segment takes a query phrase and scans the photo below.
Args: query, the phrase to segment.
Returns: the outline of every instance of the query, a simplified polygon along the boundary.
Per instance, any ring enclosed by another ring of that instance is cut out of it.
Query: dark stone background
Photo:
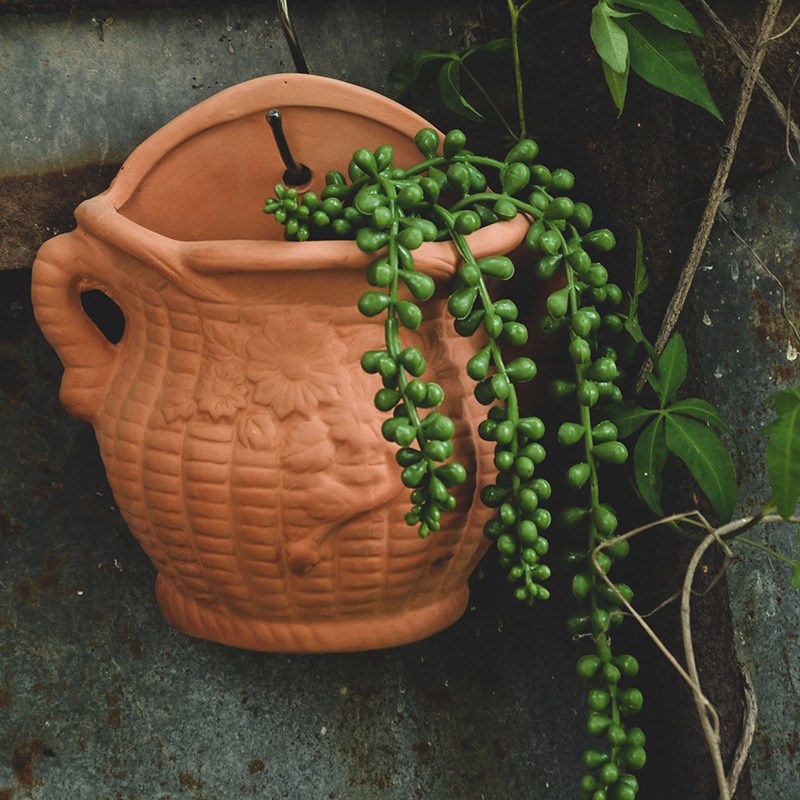
[[[383,652],[336,656],[276,656],[242,652],[184,638],[163,623],[152,596],[153,570],[115,511],[90,428],[65,416],[56,402],[60,367],[31,320],[27,270],[41,241],[71,227],[74,206],[105,188],[132,147],[175,114],[222,88],[255,75],[292,69],[272,5],[203,6],[191,3],[64,2],[0,2],[0,55],[5,107],[0,119],[0,392],[0,655],[0,798],[146,800],[153,798],[451,798],[575,798],[583,725],[582,691],[572,666],[582,646],[569,641],[561,621],[572,604],[563,591],[533,615],[509,601],[491,555],[474,578],[470,610],[457,625],[424,642]],[[652,282],[642,309],[646,330],[654,336],[689,248],[735,107],[742,68],[696,3],[688,3],[707,31],[693,46],[726,123],[632,78],[626,112],[618,119],[588,36],[590,1],[544,2],[532,6],[523,30],[529,129],[541,145],[543,162],[575,172],[579,197],[592,204],[598,223],[615,229],[620,245],[611,261],[623,283],[632,270],[635,227],[641,228]],[[794,731],[800,724],[792,644],[781,658],[771,656],[782,629],[796,630],[798,604],[781,572],[766,593],[733,587],[734,617],[725,580],[695,603],[695,630],[705,687],[722,715],[728,755],[739,736],[742,682],[736,656],[752,671],[768,713],[759,729],[751,782],[745,774],[736,800],[800,796]],[[680,327],[693,350],[691,390],[720,404],[737,430],[737,465],[745,482],[739,511],[752,511],[765,499],[758,433],[749,414],[777,387],[799,382],[797,361],[782,360],[785,331],[774,286],[717,280],[723,268],[748,261],[718,229],[704,260],[717,270],[704,270]],[[310,2],[292,4],[295,21],[311,70],[381,89],[392,60],[409,47],[450,48],[503,33],[502,2]],[[717,798],[689,692],[650,643],[630,623],[615,639],[615,648],[641,653],[649,763],[641,775],[643,800]],[[794,167],[787,166],[782,125],[757,89],[729,184],[729,211],[752,209],[741,235],[785,257],[774,268],[787,285],[790,313],[798,314],[795,229],[782,209],[798,206]],[[623,569],[642,609],[652,608],[678,588],[692,545],[666,533],[643,537]],[[763,72],[785,103],[798,70],[798,30],[770,49]],[[762,11],[760,3],[731,0],[717,9],[748,50]],[[680,652],[675,607],[652,618],[658,634]],[[669,507],[684,511],[691,489],[678,469],[668,485]],[[775,567],[742,559],[734,573],[748,588]],[[508,75],[487,64],[482,68],[499,102],[510,99]],[[461,123],[434,105],[427,113],[442,128]],[[800,8],[787,1],[776,29],[786,27]],[[627,501],[627,525],[643,521],[645,512]],[[471,140],[490,146],[492,135],[470,127]],[[786,597],[775,617],[774,597]]]

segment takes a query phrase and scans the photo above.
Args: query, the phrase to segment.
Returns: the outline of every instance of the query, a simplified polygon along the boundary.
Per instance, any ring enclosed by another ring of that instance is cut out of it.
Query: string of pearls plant
[[[504,357],[504,346],[523,346],[529,337],[513,300],[492,298],[486,281],[511,279],[516,266],[503,254],[475,260],[465,237],[482,227],[523,214],[531,222],[524,243],[536,256],[534,272],[542,281],[561,280],[560,286],[547,298],[547,313],[539,322],[544,332],[563,341],[573,371],[569,380],[553,380],[549,391],[570,414],[557,431],[559,443],[577,453],[565,481],[576,500],[559,515],[561,526],[585,529],[585,547],[566,556],[575,569],[571,590],[581,609],[567,620],[573,635],[589,635],[595,650],[579,659],[576,670],[588,687],[588,731],[597,743],[585,752],[581,792],[586,800],[634,800],[639,787],[634,773],[645,764],[644,733],[626,721],[643,707],[640,690],[624,684],[639,671],[634,656],[612,654],[610,631],[623,620],[619,598],[602,579],[590,556],[596,545],[613,537],[618,523],[613,508],[602,501],[599,478],[607,465],[621,465],[629,456],[614,424],[603,418],[603,404],[621,399],[613,340],[622,328],[622,292],[595,257],[615,247],[614,235],[607,229],[591,230],[592,212],[588,205],[569,199],[575,178],[567,169],[550,170],[537,162],[539,147],[529,138],[516,143],[503,161],[472,154],[460,130],[452,130],[442,139],[433,129],[422,129],[414,140],[424,160],[407,169],[395,166],[390,145],[355,151],[346,175],[332,170],[320,195],[278,185],[263,209],[284,225],[287,240],[354,238],[361,251],[376,255],[365,274],[370,287],[357,303],[362,315],[384,318],[385,348],[364,353],[361,367],[382,380],[373,400],[378,411],[392,414],[382,424],[383,437],[399,446],[396,455],[403,484],[411,490],[407,520],[424,538],[442,527],[456,502],[450,490],[467,479],[464,466],[452,460],[454,423],[437,409],[445,395],[438,384],[424,380],[426,355],[402,342],[402,329],[418,329],[423,318],[422,304],[434,295],[434,280],[415,269],[414,251],[427,241],[451,240],[463,259],[447,304],[458,334],[467,338],[483,328],[482,344],[465,366],[478,401],[488,409],[478,434],[495,445],[496,482],[481,488],[482,503],[497,511],[484,530],[495,544],[516,598],[530,605],[549,598],[546,532],[552,517],[544,505],[551,496],[551,483],[542,476],[544,423],[538,417],[522,415],[516,386],[537,376],[533,359]],[[627,541],[606,548],[595,559],[604,574],[628,552]],[[631,600],[631,588],[615,583],[621,596]],[[502,190],[491,191],[487,173]],[[401,297],[401,283],[414,299]]]

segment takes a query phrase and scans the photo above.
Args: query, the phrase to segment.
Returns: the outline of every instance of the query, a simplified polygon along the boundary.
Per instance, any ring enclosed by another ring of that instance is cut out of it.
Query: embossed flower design
[[[236,416],[237,411],[247,406],[247,397],[249,388],[244,379],[241,361],[234,360],[225,362],[215,361],[206,361],[196,389],[196,396],[199,409],[206,412],[215,420],[226,419],[231,420]]]
[[[321,403],[336,396],[337,368],[342,359],[343,351],[341,343],[331,337],[331,331],[323,324],[312,322],[300,314],[288,314],[262,326],[262,334],[247,343],[247,353],[249,360],[246,375],[255,384],[254,401],[271,408],[278,418],[283,419],[296,411],[309,419]]]

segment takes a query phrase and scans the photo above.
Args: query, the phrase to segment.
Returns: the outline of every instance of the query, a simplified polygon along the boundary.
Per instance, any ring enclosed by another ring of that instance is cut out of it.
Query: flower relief
[[[239,325],[212,321],[203,321],[205,355],[195,390],[198,408],[207,413],[216,421],[223,419],[233,420],[239,411],[248,405],[249,386],[245,379],[245,333]]]
[[[328,326],[311,320],[301,312],[296,310],[271,317],[262,327],[260,335],[247,342],[246,349],[247,358],[246,377],[255,384],[253,398],[256,403],[269,407],[281,421],[295,411],[310,419],[320,405],[334,402],[340,393],[337,382],[342,380],[339,366],[344,359],[344,348]]]

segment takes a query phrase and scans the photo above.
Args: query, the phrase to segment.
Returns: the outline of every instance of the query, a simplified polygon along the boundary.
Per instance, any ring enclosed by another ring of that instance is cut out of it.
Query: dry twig
[[[690,688],[697,707],[700,723],[710,751],[720,792],[719,800],[731,800],[753,741],[757,708],[755,694],[748,674],[742,669],[745,685],[745,706],[743,718],[743,728],[729,774],[725,774],[721,749],[719,715],[702,690],[694,655],[691,622],[691,598],[694,593],[692,588],[697,567],[708,548],[715,543],[719,544],[729,558],[731,550],[725,541],[759,523],[800,522],[800,517],[792,517],[788,521],[775,514],[738,519],[715,530],[698,510],[683,514],[676,514],[644,525],[601,543],[592,551],[591,559],[596,572],[617,597],[620,603],[638,623]],[[683,667],[642,616],[621,593],[600,566],[597,557],[602,550],[661,525],[681,521],[706,529],[707,534],[695,551],[686,572],[681,593],[681,627],[687,667]],[[725,566],[715,578],[712,585],[719,581]]]
[[[670,337],[684,306],[713,226],[716,215],[722,200],[725,187],[735,155],[744,121],[747,115],[756,81],[766,53],[766,47],[783,0],[770,0],[761,25],[755,47],[742,85],[733,125],[730,132],[710,190],[707,204],[686,263],[681,274],[677,288],[668,307],[655,344],[656,353],[661,353]],[[649,358],[643,366],[638,377],[635,395],[640,393],[654,365]]]
[[[800,127],[791,118],[790,110],[781,102],[772,88],[760,72],[757,78],[757,84],[775,111],[779,119],[785,124],[788,136],[790,132],[796,144],[800,149]],[[715,11],[710,7],[706,0],[700,0],[706,14],[716,26],[721,34],[743,65],[747,66],[749,62],[749,57],[744,49]],[[790,156],[790,160],[794,163],[794,159]]]

